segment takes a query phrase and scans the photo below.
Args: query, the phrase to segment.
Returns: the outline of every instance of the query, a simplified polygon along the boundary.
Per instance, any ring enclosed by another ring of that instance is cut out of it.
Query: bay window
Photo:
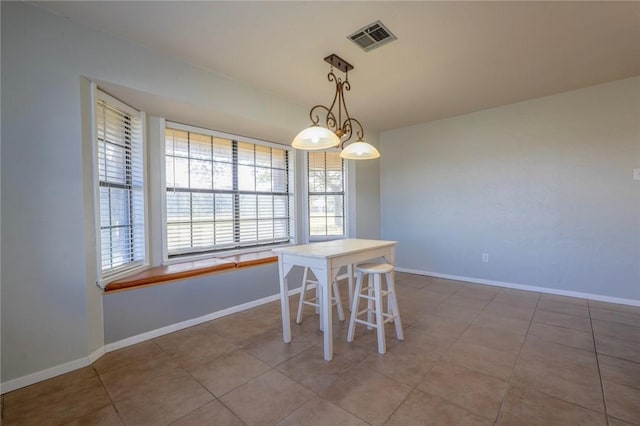
[[[292,237],[292,222],[291,156],[288,148],[255,140],[168,122],[165,134],[166,226],[166,248],[169,257],[191,254],[256,247],[290,242]]]

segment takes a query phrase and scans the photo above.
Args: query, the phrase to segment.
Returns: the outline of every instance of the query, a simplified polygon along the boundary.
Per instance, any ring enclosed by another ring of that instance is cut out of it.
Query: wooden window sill
[[[151,268],[130,276],[113,281],[107,284],[104,289],[105,293],[110,293],[167,283],[173,281],[197,277],[219,272],[245,268],[265,264],[274,263],[278,261],[278,256],[270,251],[265,251],[246,253],[219,258],[214,258],[178,263]]]
[[[278,261],[278,256],[270,250],[268,251],[262,251],[246,253],[220,258],[222,259],[234,262],[237,268],[242,268],[270,263],[274,263]]]

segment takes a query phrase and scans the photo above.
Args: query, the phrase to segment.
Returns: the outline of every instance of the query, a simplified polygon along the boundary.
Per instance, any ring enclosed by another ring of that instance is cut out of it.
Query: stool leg
[[[371,324],[373,321],[373,317],[374,303],[373,299],[374,289],[374,283],[373,274],[368,274],[368,297],[369,295],[368,303],[367,322]],[[367,326],[368,330],[374,329],[372,326]]]
[[[351,307],[351,311],[348,331],[347,342],[353,342],[355,326],[355,320],[357,316],[358,312],[359,304],[359,297],[361,292],[363,279],[363,273],[358,271],[355,287],[354,295]]]
[[[387,299],[387,313],[393,315],[394,311],[393,308],[392,299],[390,296],[390,292],[388,296]],[[389,276],[391,274],[385,274],[386,278],[387,290],[389,293],[391,289],[390,290],[389,281],[390,283]],[[391,322],[395,322],[393,317]]]
[[[307,289],[307,284],[309,268],[305,267],[304,271],[302,284],[297,314],[296,319],[296,323],[298,324],[302,323],[304,300]]]
[[[377,273],[379,274],[374,274],[375,290],[375,304],[376,322],[378,345],[378,353],[382,354],[386,353],[386,346],[385,335],[382,297],[381,274]]]
[[[389,296],[388,302],[391,306],[392,312],[394,316],[394,323],[396,332],[396,336],[398,340],[404,340],[403,332],[399,309],[398,307],[395,289],[395,286],[392,273],[387,273],[386,276],[388,289],[389,293],[388,298]]]
[[[334,296],[336,300],[336,304],[338,315],[338,317],[340,321],[344,321],[345,319],[344,311],[341,302],[339,288],[337,280],[333,282],[333,286]]]

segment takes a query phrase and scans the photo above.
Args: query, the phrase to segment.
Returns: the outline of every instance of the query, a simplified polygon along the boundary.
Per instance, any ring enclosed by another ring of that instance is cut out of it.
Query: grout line
[[[194,377],[192,373],[186,368],[181,365],[178,360],[177,360],[160,345],[156,342],[155,339],[151,339],[160,349],[167,357],[176,363],[176,367],[184,371],[197,383],[207,392],[213,397],[213,401],[209,401],[189,412],[172,421],[172,423],[177,421],[189,415],[195,411],[218,399],[210,390]],[[191,328],[190,326],[186,329]]]
[[[573,346],[560,342],[548,340],[542,337],[538,336],[532,334],[532,337],[535,337],[545,342],[546,343],[558,345],[575,350],[585,352],[590,354],[595,352],[595,350],[591,350]],[[562,328],[566,330],[577,331],[588,334],[588,332],[579,330],[572,329],[564,327],[556,326]],[[547,323],[542,323],[537,321],[533,321],[534,323],[555,326]]]
[[[241,416],[237,413],[229,406],[222,400],[222,397],[237,389],[253,380],[266,374],[275,368],[271,367],[265,371],[265,372],[254,377],[241,384],[230,389],[223,394],[219,397],[214,396],[215,399],[241,421],[246,425],[245,421],[243,420]],[[253,356],[247,352],[243,350],[248,356]],[[265,364],[267,364],[260,360],[259,361]]]
[[[439,358],[429,370],[415,386],[411,390],[403,400],[385,421],[388,421],[399,408],[405,403],[408,398],[416,389],[421,392],[444,400],[448,403],[460,408],[474,416],[487,419],[485,417],[476,413],[468,408],[446,398],[423,391],[417,388],[420,384],[427,376],[432,369],[443,362],[447,362],[439,352],[438,357]],[[493,300],[499,292],[498,290],[491,298],[481,310],[471,319],[466,327],[452,343],[445,349],[448,351],[460,340],[462,336],[471,326],[475,320]],[[440,302],[433,307],[436,308],[447,301],[461,290],[465,286],[463,285],[455,291],[449,294]],[[444,317],[431,313],[431,315],[435,315],[441,318],[452,318],[450,317]],[[478,371],[476,370],[461,366],[463,368],[473,371]],[[495,377],[483,372],[479,372],[488,376]],[[481,303],[483,299],[476,299]]]
[[[434,363],[415,385],[413,385],[407,394],[403,399],[384,421],[383,424],[389,421],[393,416],[405,403],[413,393],[413,392],[417,390],[422,393],[422,391],[418,389],[418,387],[426,377],[429,373],[440,361],[440,359],[438,361],[434,361]],[[392,378],[383,373],[377,372],[376,372],[392,379]],[[405,383],[400,383],[403,384]]]
[[[615,321],[597,318],[593,318],[593,320],[602,322],[610,324],[614,324],[620,326],[627,327],[636,328],[640,329],[640,322],[638,325],[634,325],[626,323]]]
[[[196,408],[188,413],[173,421],[172,423],[177,421],[191,414],[195,411],[215,401],[219,402],[226,409],[234,416],[244,424],[246,424],[239,415],[230,407],[222,401],[221,397],[236,389],[252,380],[265,374],[274,368],[252,355],[234,342],[228,342],[235,347],[233,350],[227,353],[222,353],[212,358],[200,362],[199,364],[213,360],[240,350],[249,356],[270,367],[263,373],[251,378],[245,382],[228,390],[219,398],[195,377],[190,370],[184,367],[168,352],[159,344],[154,340],[158,339],[154,337],[151,341],[160,348],[161,351],[169,358],[176,363],[176,367],[184,371],[207,392],[213,397],[213,400],[207,402],[201,406]],[[228,337],[222,335],[215,331],[209,331],[206,333],[212,333],[221,338],[222,339],[228,339]],[[218,318],[202,323],[203,324],[212,323],[216,321]],[[191,326],[183,330],[196,327],[202,324]],[[239,314],[246,311],[241,311],[230,315]],[[180,333],[181,330],[175,331]]]
[[[605,391],[603,382],[602,375],[599,363],[599,356],[596,343],[595,333],[593,329],[593,321],[591,317],[591,308],[588,300],[587,302],[587,306],[589,314],[589,318],[591,326],[591,331],[593,340],[595,356],[596,356],[596,362],[600,384],[601,389],[603,406],[605,418],[608,426],[609,424],[609,418],[607,412],[607,406],[605,396]]]
[[[301,383],[297,380],[290,376],[286,373],[277,369],[277,367],[287,362],[296,358],[306,352],[317,349],[317,345],[313,345],[308,348],[290,358],[281,362],[272,368],[279,373],[285,376],[292,381],[301,386],[315,395],[316,397],[336,406],[348,413],[359,419],[365,423],[371,426],[371,423],[362,418],[357,414],[352,412],[346,408],[333,401],[322,396],[318,393]],[[368,356],[367,356],[360,361],[354,363],[355,365],[346,367],[340,372],[345,372],[352,369],[360,366]],[[313,399],[310,399],[298,407],[284,418],[280,420],[280,422],[287,418],[296,411],[296,410],[310,402]]]
[[[90,365],[99,381],[102,386],[105,393],[111,402],[111,405],[119,418],[123,425],[126,424],[120,414],[119,410],[118,410],[114,400],[108,391],[100,375],[93,365]],[[104,408],[105,407],[101,407],[100,409]]]
[[[589,331],[577,329],[562,325],[552,323],[533,319],[535,323],[543,324],[568,330],[580,332],[589,334]],[[580,318],[588,319],[587,317],[577,317]],[[532,318],[535,317],[535,311],[534,314]],[[542,311],[545,312],[549,312],[547,311]]]
[[[630,360],[626,358],[622,358],[619,356],[613,355],[606,353],[602,353],[602,355],[629,363],[636,364],[640,365],[640,362],[632,360]],[[623,383],[619,383],[617,384],[621,384]],[[628,386],[630,385],[626,385],[624,386]],[[629,386],[632,387],[634,386]]]
[[[539,295],[530,320],[528,327],[521,344],[508,381],[506,390],[495,418],[493,423],[497,423],[499,418],[501,417],[504,406],[504,404],[511,387],[514,374],[518,364],[520,357],[522,353],[522,348],[524,345],[530,329],[533,323],[533,319],[541,299],[541,296]]]

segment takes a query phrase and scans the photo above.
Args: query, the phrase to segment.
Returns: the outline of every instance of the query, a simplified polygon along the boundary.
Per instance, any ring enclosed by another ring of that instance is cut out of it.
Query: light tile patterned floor
[[[317,318],[308,307],[302,325],[292,325],[294,341],[286,346],[281,339],[279,303],[268,304],[104,355],[92,366],[3,395],[2,425],[243,425],[407,425],[420,424],[453,425],[473,424],[526,425],[640,425],[640,308],[397,273],[397,288],[406,341],[397,342],[392,325],[387,328],[387,355],[377,355],[375,335],[360,326],[353,344],[346,343],[346,324],[335,320],[335,359],[328,363],[322,359],[322,341]]]

